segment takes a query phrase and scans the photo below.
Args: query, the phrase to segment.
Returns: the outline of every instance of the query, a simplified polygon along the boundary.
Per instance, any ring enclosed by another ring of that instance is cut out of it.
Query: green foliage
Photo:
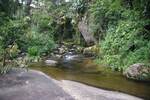
[[[12,68],[9,66],[2,67],[0,64],[0,76],[1,74],[5,74]]]
[[[10,57],[12,58],[16,58],[20,51],[17,44],[15,42],[11,48],[9,48]]]
[[[126,20],[124,21],[119,21],[118,24],[115,29],[113,28],[109,28],[109,31],[108,29],[107,34],[104,41],[101,43],[102,47],[102,49],[104,56],[104,62],[105,62],[111,66],[113,68],[124,69],[130,65],[136,63],[148,62],[148,61],[150,58],[150,54],[149,52],[150,48],[150,44],[149,40],[144,39],[144,38],[141,34],[142,34],[144,26],[140,21]],[[140,37],[139,35],[140,34]]]
[[[149,49],[150,51],[150,32],[149,28],[150,6],[150,2],[146,0],[94,0],[96,1],[88,0],[73,0],[67,3],[63,0],[58,4],[53,3],[52,1],[46,0],[38,0],[36,5],[35,9],[30,9],[28,5],[23,5],[23,3],[19,3],[18,0],[0,0],[0,55],[4,55],[0,59],[0,63],[4,57],[6,52],[10,57],[5,58],[10,59],[16,58],[20,51],[21,52],[27,52],[29,56],[35,58],[39,58],[43,53],[48,55],[55,46],[54,40],[61,42],[65,39],[72,40],[72,38],[79,43],[80,41],[80,34],[78,30],[78,23],[82,18],[84,16],[88,17],[89,30],[96,36],[100,38],[100,54],[101,62],[110,66],[114,69],[122,70],[134,63],[149,62],[150,56]],[[44,3],[44,6],[40,5]],[[25,13],[27,14],[25,17]],[[16,16],[21,15],[18,17]]]
[[[16,10],[18,6],[18,0],[0,0],[0,12],[6,13],[4,14],[9,17],[13,17],[16,12]]]
[[[38,47],[34,46],[33,47],[29,47],[28,50],[29,57],[30,56],[38,56],[39,55],[38,52],[39,54]]]
[[[86,0],[72,0],[72,7],[76,12],[77,14],[82,15],[85,13],[88,7],[88,2],[90,1]]]
[[[105,37],[105,34],[104,34],[108,28],[110,24],[111,25],[114,26],[118,23],[116,21],[120,20],[121,18],[121,12],[125,9],[121,7],[122,0],[96,0],[94,4],[93,2],[90,6],[89,12],[90,16],[89,18],[90,22],[89,23],[92,28],[91,27],[93,34],[94,32],[97,36],[98,33],[101,39]]]
[[[100,38],[105,38],[100,42],[101,48],[101,53],[100,55],[101,59],[101,63],[105,64],[112,67],[112,69],[121,71],[128,67],[130,65],[136,63],[148,63],[150,58],[150,52],[149,54],[150,46],[150,30],[145,28],[146,25],[149,25],[149,20],[145,19],[145,15],[143,13],[147,8],[148,7],[143,8],[143,6],[147,2],[143,1],[141,5],[139,7],[139,0],[134,0],[131,2],[126,2],[122,0],[97,0],[92,4],[90,9],[91,17],[95,16],[95,19],[89,24],[93,24],[94,28],[92,28],[94,33],[99,34]]]
[[[22,21],[18,20],[9,20],[9,21],[4,23],[3,26],[0,27],[1,33],[0,35],[2,44],[3,44],[3,48],[7,48],[9,44],[10,45],[12,45],[15,41],[18,45],[22,39],[22,35],[23,37],[25,33],[25,26]]]
[[[49,53],[54,46],[53,35],[53,29],[54,29],[51,24],[53,21],[52,17],[51,17],[47,11],[47,8],[43,7],[39,9],[34,9],[32,12],[32,16],[27,16],[23,17],[25,16],[21,14],[18,14],[23,16],[16,17],[17,15],[18,7],[22,9],[25,5],[20,4],[19,5],[18,0],[0,0],[0,56],[0,62],[3,67],[0,67],[0,72],[4,72],[4,74],[7,70],[4,69],[8,69],[5,60],[12,60],[18,56],[20,52],[21,53],[24,52],[24,53],[28,52],[30,56],[38,56],[38,57],[43,53]],[[43,10],[43,13],[39,13],[39,10]],[[10,65],[13,67],[14,67],[14,65]],[[23,10],[22,10],[23,12],[25,11]],[[7,8],[8,6],[8,10]]]
[[[53,37],[54,34],[56,30],[55,29],[52,25],[52,24],[54,20],[51,16],[49,16],[47,11],[48,11],[47,9],[43,8],[39,9],[42,10],[46,10],[40,13],[39,14],[39,10],[35,10],[33,13],[33,16],[31,17],[31,21],[33,24],[31,25],[31,29],[27,34],[27,43],[29,48],[34,47],[38,48],[37,49],[38,55],[41,55],[43,53],[48,53],[54,48],[55,44]]]
[[[51,34],[47,33],[42,33],[44,34],[36,32],[35,34],[32,30],[33,33],[29,33],[31,34],[28,40],[29,49],[31,47],[36,47],[37,49],[38,55],[41,55],[43,53],[48,53],[54,48],[55,44],[53,40],[52,36],[48,36]]]

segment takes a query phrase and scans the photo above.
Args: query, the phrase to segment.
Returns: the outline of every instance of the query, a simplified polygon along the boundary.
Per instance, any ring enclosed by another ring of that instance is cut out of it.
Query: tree
[[[148,50],[150,49],[150,37],[149,32],[150,34],[149,24],[150,20],[149,19],[150,10],[148,10],[150,4],[149,0],[96,0],[91,6],[90,10],[91,12],[91,16],[94,16],[94,21],[93,19],[91,23],[95,25],[92,26],[94,26],[93,31],[94,29],[97,34],[105,34],[101,37],[103,37],[100,42],[101,48],[101,58],[102,63],[112,67],[112,69],[116,69],[120,71],[124,70],[126,68],[130,65],[136,63],[148,63],[150,58],[150,55]],[[96,31],[99,30],[101,31]]]
[[[0,20],[0,32],[1,32],[0,36],[1,52],[3,56],[3,68],[6,65],[5,60],[7,59],[7,55],[9,55],[9,50],[7,49],[11,49],[15,43],[19,43],[20,39],[21,41],[21,36],[23,36],[24,32],[23,28],[24,29],[25,28],[22,22],[18,20],[13,20],[15,15],[18,8],[18,2],[19,4],[18,0],[0,0],[0,17],[1,15]]]
[[[16,11],[18,7],[18,2],[19,4],[18,0],[0,0],[0,12],[3,12],[7,15],[5,16],[13,17],[16,12]]]
[[[1,48],[3,51],[3,66],[7,65],[5,63],[5,58],[6,60],[8,56],[8,59],[10,59],[9,56],[10,52],[9,50],[13,48],[14,45],[19,45],[22,40],[25,33],[25,28],[24,24],[20,21],[16,20],[18,21],[14,21],[10,20],[7,22],[6,21],[4,25],[0,27],[1,34],[0,35],[1,39],[0,37]]]

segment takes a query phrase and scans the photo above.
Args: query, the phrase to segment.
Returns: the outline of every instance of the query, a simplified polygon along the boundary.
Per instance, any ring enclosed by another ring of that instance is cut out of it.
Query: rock
[[[32,61],[36,63],[39,62],[39,58],[36,58]]]
[[[53,53],[56,54],[60,53],[59,52],[59,50],[57,49],[53,49]]]
[[[58,48],[59,52],[59,54],[61,54],[65,53],[65,49],[63,48]]]
[[[72,60],[73,61],[78,60],[82,57],[79,55],[65,55],[63,58],[63,60],[67,62]]]
[[[50,56],[51,59],[57,59],[57,60],[63,57],[62,56],[61,54],[57,54],[51,53]]]
[[[77,48],[77,45],[74,44],[72,47],[73,48]]]
[[[59,86],[55,83],[54,79],[53,79],[41,72],[33,70],[26,71],[21,69],[20,70],[16,69],[17,70],[13,70],[6,74],[7,75],[0,76],[0,100],[75,100],[74,98],[69,95]]]
[[[81,53],[82,50],[83,52],[83,48],[77,45],[73,44],[69,44],[61,43],[62,44],[58,44],[58,46],[54,49],[52,50],[51,57],[56,58],[59,58],[57,59],[62,58],[62,55],[67,54],[65,53],[72,52]],[[56,56],[57,56],[58,57],[56,57]]]
[[[83,48],[79,46],[77,48],[77,52],[81,53],[82,51],[83,53]]]
[[[55,55],[53,52],[51,53],[50,54],[51,57],[55,57]]]
[[[70,95],[76,99],[74,100],[142,100],[144,99],[140,98],[134,96],[119,92],[115,91],[113,91],[105,90],[93,87],[80,83],[72,81],[67,80],[63,80],[59,83],[58,83],[64,90],[64,91]]]
[[[140,98],[123,93],[117,92],[118,91],[113,91],[105,90],[93,87],[80,83],[72,81],[64,80],[59,81],[52,78],[39,71],[31,70],[27,71],[20,69],[10,70],[6,75],[0,76],[0,100],[142,100],[144,99]]]
[[[15,65],[21,68],[27,68],[28,67],[28,63],[30,63],[30,61],[29,57],[25,56],[23,57],[19,57],[15,60],[13,61],[17,64]]]
[[[61,45],[61,48],[66,48],[66,46],[65,45]]]
[[[18,66],[21,68],[27,68],[28,66],[29,65],[21,64]]]
[[[90,46],[96,44],[96,40],[94,36],[89,30],[90,27],[88,26],[87,21],[85,16],[82,20],[83,21],[79,21],[78,26],[79,30],[81,33],[87,45]]]
[[[59,59],[63,57],[61,56],[63,55],[57,54],[56,53],[55,58]]]
[[[99,52],[99,47],[98,47],[95,45],[90,47],[84,48],[83,53],[84,55],[89,56],[96,56]]]
[[[123,74],[128,78],[131,79],[142,81],[150,81],[150,66],[148,66],[142,63],[136,63],[138,64],[134,64],[129,67],[125,70]]]
[[[69,52],[76,52],[77,50],[72,48],[72,49],[69,50]]]
[[[68,50],[68,48],[66,47],[64,49],[66,53]]]
[[[42,53],[42,55],[43,57],[47,55],[46,53]]]
[[[45,63],[50,66],[55,66],[59,63],[57,61],[53,60],[46,60]]]

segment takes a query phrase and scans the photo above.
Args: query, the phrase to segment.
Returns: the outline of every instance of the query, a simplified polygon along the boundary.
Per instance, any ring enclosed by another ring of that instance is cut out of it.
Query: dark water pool
[[[145,99],[150,100],[150,83],[140,82],[138,82],[126,79],[122,74],[117,72],[112,72],[111,70],[104,68],[106,67],[101,67],[97,65],[95,65],[91,59],[85,59],[81,61],[75,61],[67,63],[63,63],[55,67],[47,66],[47,65],[43,63],[38,63],[32,64],[31,63],[30,68],[34,69],[39,70],[54,78],[58,80],[71,80],[83,83],[100,88],[104,88],[105,89],[119,91],[133,95],[144,98]]]

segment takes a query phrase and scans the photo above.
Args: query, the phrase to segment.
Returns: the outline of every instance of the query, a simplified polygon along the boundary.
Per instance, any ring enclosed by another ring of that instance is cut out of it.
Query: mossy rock
[[[136,80],[141,81],[150,81],[150,66],[142,63],[136,63],[138,64],[134,64],[129,67],[125,70],[123,74],[124,74],[127,78]]]
[[[89,47],[85,48],[84,47],[83,53],[84,55],[95,56],[99,54],[99,50],[100,51],[98,46],[96,45],[92,46]]]

